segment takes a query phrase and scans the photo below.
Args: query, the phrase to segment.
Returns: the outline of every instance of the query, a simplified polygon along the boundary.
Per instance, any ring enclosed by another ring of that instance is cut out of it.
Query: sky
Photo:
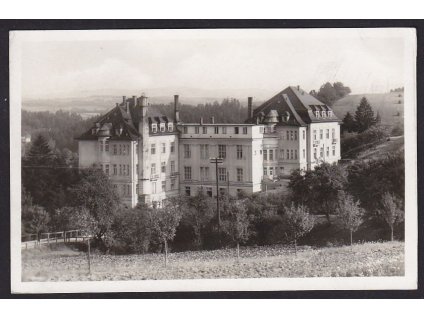
[[[299,85],[307,91],[318,89],[323,83],[340,81],[351,88],[353,93],[382,93],[404,85],[405,41],[400,32],[379,29],[348,30],[344,29],[320,30],[282,30],[274,29],[266,30],[248,29],[244,30],[159,30],[125,31],[61,31],[25,32],[16,38],[20,44],[21,91],[23,99],[74,97],[132,91],[158,94],[163,89],[164,93],[176,93],[187,88],[217,91],[230,95],[232,90],[279,92],[289,85]]]

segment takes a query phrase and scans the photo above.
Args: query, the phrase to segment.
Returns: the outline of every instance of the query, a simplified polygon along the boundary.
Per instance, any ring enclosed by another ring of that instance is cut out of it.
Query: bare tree
[[[353,246],[353,233],[357,231],[359,227],[363,222],[364,210],[360,206],[360,201],[355,201],[351,195],[342,193],[339,198],[336,211],[337,213],[337,217],[339,225],[343,228],[349,230],[350,234],[350,245]]]
[[[389,226],[391,230],[391,241],[395,240],[394,239],[394,226],[404,220],[404,211],[400,208],[400,204],[397,199],[393,194],[387,192],[382,195],[381,203],[382,209],[379,210],[380,214],[384,220]]]

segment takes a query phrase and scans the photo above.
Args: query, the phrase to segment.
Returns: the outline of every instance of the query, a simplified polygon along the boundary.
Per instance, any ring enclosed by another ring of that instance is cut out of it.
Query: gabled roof
[[[278,113],[278,121],[277,125],[288,126],[304,126],[307,124],[317,122],[338,122],[340,121],[335,115],[331,108],[320,101],[303,90],[297,87],[290,86],[285,89],[274,96],[253,111],[253,116],[246,121],[249,123],[267,123],[264,120],[270,113],[274,115]],[[321,112],[317,117],[315,111],[319,110]],[[325,111],[325,117],[321,116],[323,111]]]

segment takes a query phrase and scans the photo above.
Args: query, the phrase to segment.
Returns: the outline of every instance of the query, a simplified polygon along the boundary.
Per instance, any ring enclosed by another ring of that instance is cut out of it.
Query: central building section
[[[217,177],[220,194],[227,193],[234,196],[243,193],[253,193],[261,190],[263,159],[262,147],[263,137],[263,126],[251,124],[223,124],[215,123],[213,117],[206,123],[202,117],[198,123],[183,123],[179,124],[180,134],[179,142],[180,164],[180,192],[192,196],[202,192],[212,197],[216,195],[216,183]],[[222,159],[217,167],[212,158]]]

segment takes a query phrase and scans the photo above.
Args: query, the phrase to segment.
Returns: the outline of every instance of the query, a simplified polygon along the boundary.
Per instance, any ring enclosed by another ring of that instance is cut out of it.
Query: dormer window
[[[171,132],[173,131],[173,124],[172,123],[168,123],[168,131]]]
[[[328,111],[328,113],[327,111],[328,117],[332,117],[333,116],[333,112],[332,111]]]
[[[160,130],[161,132],[165,132],[165,123],[161,123],[160,126]]]
[[[152,124],[152,131],[153,133],[157,133],[157,124]]]
[[[322,113],[321,113],[323,118],[327,117],[326,116],[326,111],[322,111]]]
[[[320,111],[315,111],[315,115],[318,119],[320,117],[319,112]]]

